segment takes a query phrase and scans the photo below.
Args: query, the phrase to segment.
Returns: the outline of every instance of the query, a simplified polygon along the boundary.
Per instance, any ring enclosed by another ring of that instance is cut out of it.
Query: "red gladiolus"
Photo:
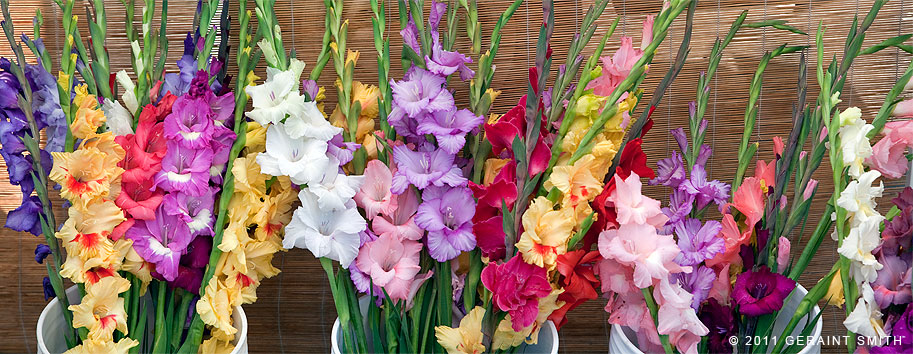
[[[595,261],[599,259],[600,255],[598,251],[586,251],[581,249],[569,252],[558,256],[556,269],[561,275],[559,283],[565,290],[557,299],[565,302],[564,306],[554,311],[549,317],[555,324],[558,329],[567,322],[566,313],[589,300],[596,299],[599,295],[597,288],[600,284],[595,272]]]

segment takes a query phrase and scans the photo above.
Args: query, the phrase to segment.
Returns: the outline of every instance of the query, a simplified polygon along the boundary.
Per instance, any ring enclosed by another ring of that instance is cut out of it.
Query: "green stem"
[[[166,322],[165,308],[169,307],[166,300],[167,284],[162,281],[157,281],[156,292],[157,301],[156,302],[156,315],[154,335],[153,346],[153,353],[163,353],[167,351],[168,341],[168,336]]]

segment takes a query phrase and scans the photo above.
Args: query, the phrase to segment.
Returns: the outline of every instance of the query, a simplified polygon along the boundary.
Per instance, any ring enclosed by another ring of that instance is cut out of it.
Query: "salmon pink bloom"
[[[121,208],[129,214],[131,218],[143,220],[150,220],[154,218],[155,211],[161,203],[163,198],[163,192],[159,189],[155,187],[154,181],[152,178],[130,183],[124,182],[122,190],[115,200],[116,205]]]
[[[548,296],[552,290],[547,277],[547,272],[544,268],[524,262],[521,257],[514,257],[504,264],[490,263],[482,270],[481,277],[482,283],[492,294],[492,302],[502,311],[509,312],[512,319],[512,328],[516,331],[520,331],[534,323],[538,315],[539,299]]]
[[[652,15],[647,17],[643,25],[643,35],[641,49],[635,49],[633,46],[633,38],[629,37],[623,36],[621,40],[621,46],[614,55],[601,57],[602,65],[602,75],[590,82],[586,89],[592,89],[596,95],[605,96],[610,96],[615,89],[629,74],[634,65],[643,55],[643,51],[649,44],[652,40],[652,29],[654,20]]]
[[[421,268],[419,264],[419,253],[423,246],[416,241],[400,239],[390,234],[383,234],[373,241],[367,242],[360,250],[355,263],[361,271],[370,276],[374,285],[382,287],[393,300],[407,300],[411,284]]]

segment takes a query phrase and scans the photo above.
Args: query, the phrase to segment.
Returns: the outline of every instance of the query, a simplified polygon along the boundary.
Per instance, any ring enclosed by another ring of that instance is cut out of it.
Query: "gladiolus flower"
[[[372,160],[368,162],[364,172],[364,182],[361,186],[360,190],[355,194],[354,199],[359,207],[365,210],[366,218],[372,219],[379,214],[391,214],[397,207],[396,200],[391,191],[392,177],[392,173],[388,167],[378,160]]]
[[[333,210],[319,209],[317,196],[305,189],[298,194],[302,204],[294,213],[291,222],[286,226],[285,237],[283,241],[283,247],[289,249],[293,247],[305,248],[311,251],[315,257],[326,257],[338,261],[343,268],[347,268],[357,255],[360,242],[359,235],[366,227],[366,223],[357,210],[354,201],[347,201],[345,209]]]
[[[777,273],[771,273],[767,266],[762,266],[756,271],[749,271],[739,274],[733,287],[732,297],[739,306],[739,312],[745,315],[754,317],[772,313],[781,309],[785,299],[795,287],[795,281]]]
[[[559,210],[553,210],[553,204],[545,197],[537,197],[522,216],[523,231],[516,245],[518,250],[522,255],[523,260],[531,264],[550,269],[554,268],[558,255],[566,253],[567,248],[567,242],[570,237],[575,225],[572,208],[563,208]]]
[[[385,234],[372,241],[367,243],[362,247],[355,263],[361,271],[369,275],[376,286],[382,287],[391,298],[397,300],[406,300],[409,294],[410,286],[415,277],[421,269],[419,262],[419,253],[423,247],[420,243],[410,240],[402,240],[389,234]]]
[[[429,253],[433,259],[442,262],[450,260],[458,256],[460,252],[471,251],[476,245],[475,238],[472,232],[472,217],[474,213],[474,201],[471,191],[467,188],[432,187],[426,189],[422,196],[423,202],[418,208],[415,218],[416,225],[428,231],[427,242]]]
[[[461,320],[459,328],[453,328],[445,326],[435,326],[435,335],[439,344],[450,354],[479,354],[485,352],[486,348],[483,344],[482,321],[485,314],[485,309],[477,305]]]
[[[547,272],[544,268],[524,262],[518,257],[513,257],[507,262],[502,264],[490,263],[482,270],[481,279],[485,287],[492,292],[492,301],[502,311],[510,312],[512,320],[512,327],[515,331],[519,331],[533,323],[537,317],[539,304],[539,299],[549,295],[552,290],[547,278]]]
[[[113,333],[115,329],[126,335],[128,331],[124,307],[124,299],[117,295],[128,290],[131,284],[125,279],[118,277],[108,277],[91,286],[87,287],[87,293],[83,298],[81,303],[77,305],[72,305],[68,308],[73,312],[73,327],[86,327],[88,331],[88,338],[92,340],[109,342],[113,340]]]

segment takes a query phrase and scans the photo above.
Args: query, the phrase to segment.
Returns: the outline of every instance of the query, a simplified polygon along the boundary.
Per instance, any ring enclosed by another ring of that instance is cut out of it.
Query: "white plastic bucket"
[[[61,316],[60,302],[55,298],[49,302],[40,315],[37,324],[37,329],[38,353],[43,354],[62,353],[68,350],[64,334],[68,329]],[[239,305],[233,312],[233,323],[238,330],[235,336],[235,347],[231,354],[248,354],[248,344],[246,340],[248,324],[245,313]],[[77,304],[81,302],[81,297],[77,286],[72,286],[66,291],[68,299],[71,304]]]
[[[557,330],[553,322],[549,320],[544,323],[540,329],[538,336],[538,344],[525,346],[522,352],[532,354],[558,354],[559,339]],[[342,354],[339,341],[341,337],[339,333],[340,329],[340,323],[337,317],[331,330],[331,350],[332,354]],[[359,304],[364,315],[367,311],[367,297],[363,297],[359,299]]]
[[[635,333],[629,328],[613,324],[609,341],[609,353],[624,354],[644,354],[638,347]],[[787,299],[774,324],[774,335],[778,336],[784,329],[797,309],[803,297],[807,294],[807,290],[799,284]],[[816,324],[810,335],[811,339],[802,338],[803,341],[810,344],[798,352],[800,354],[820,353],[820,340],[822,329],[822,321],[819,317]],[[800,340],[798,337],[806,325],[808,320],[815,317],[820,311],[819,307],[816,305],[809,315],[800,319],[796,327],[791,334],[792,338],[796,341]],[[772,350],[774,346],[772,340],[768,346],[768,353]]]

